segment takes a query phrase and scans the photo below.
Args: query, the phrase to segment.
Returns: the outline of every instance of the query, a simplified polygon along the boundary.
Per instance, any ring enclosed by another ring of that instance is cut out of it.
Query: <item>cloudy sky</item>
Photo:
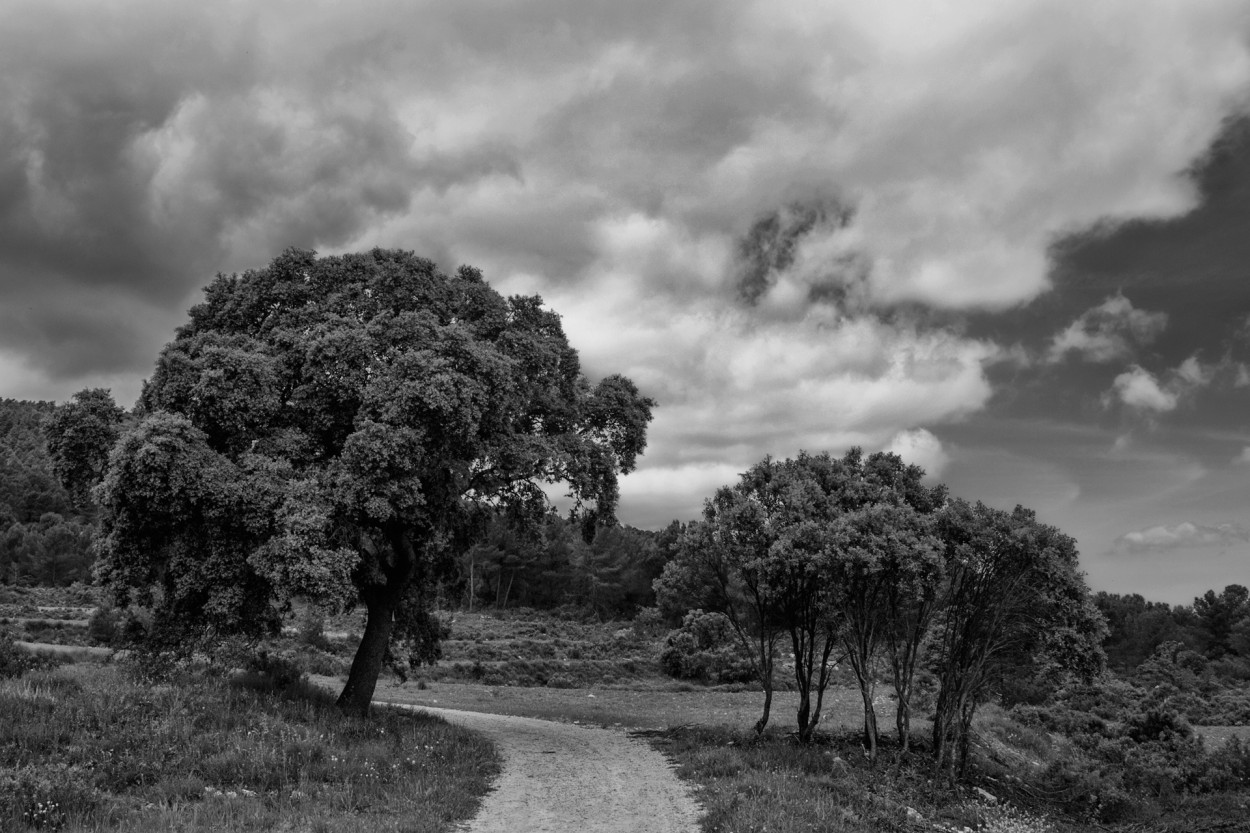
[[[469,262],[503,292],[540,293],[563,319],[590,375],[625,372],[659,403],[643,465],[623,483],[622,521],[649,528],[697,516],[703,497],[767,454],[890,448],[919,463],[958,494],[1006,507],[1022,502],[1078,539],[1092,586],[1174,602],[1250,577],[1250,9],[1248,0],[789,2],[535,0],[528,2],[203,3],[7,0],[0,9],[0,396],[62,400],[85,386],[107,386],[130,405],[159,350],[214,273],[262,266],[288,245],[329,253],[395,245],[435,259],[446,271]]]

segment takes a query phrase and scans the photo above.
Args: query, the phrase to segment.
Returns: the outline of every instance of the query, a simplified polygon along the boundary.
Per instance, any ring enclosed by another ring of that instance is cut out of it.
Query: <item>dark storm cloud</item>
[[[738,239],[736,246],[737,289],[741,299],[752,305],[776,285],[778,276],[794,266],[800,242],[819,228],[830,227],[834,231],[846,228],[854,215],[852,211],[832,203],[795,203],[766,214],[755,222],[744,236]],[[825,268],[830,278],[820,286],[813,286],[810,297],[837,302],[846,291],[832,279],[854,262],[852,257],[841,262],[825,262]]]
[[[241,8],[154,4],[34,5],[8,9],[0,40],[0,346],[58,379],[129,368],[141,371],[199,288],[217,271],[261,265],[286,246],[331,247],[346,242],[380,217],[405,210],[417,188],[445,190],[462,181],[519,171],[507,148],[469,145],[450,151],[412,153],[413,137],[399,119],[386,86],[370,87],[377,64],[370,60],[375,40],[347,40],[337,48],[311,55],[302,45],[275,37],[274,21]]]
[[[1148,417],[1147,426],[1165,420],[1217,430],[1244,428],[1244,414],[1250,405],[1249,342],[1243,336],[1250,303],[1250,116],[1228,119],[1211,147],[1194,161],[1187,174],[1201,199],[1193,211],[1172,220],[1105,222],[1063,238],[1052,249],[1054,291],[1015,312],[975,318],[969,334],[1019,343],[1037,359],[1032,367],[994,369],[992,377],[1013,390],[997,403],[1003,412],[1076,419],[1125,420],[1123,430],[1132,430],[1135,417]]]

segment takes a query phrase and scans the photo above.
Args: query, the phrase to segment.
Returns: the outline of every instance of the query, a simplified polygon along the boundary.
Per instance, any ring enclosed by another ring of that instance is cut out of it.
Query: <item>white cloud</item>
[[[1250,464],[1250,446],[1245,446],[1238,455],[1233,458],[1233,464]]]
[[[885,449],[899,455],[905,462],[922,466],[930,478],[939,477],[950,461],[950,456],[943,447],[939,439],[928,430],[920,428],[902,431],[895,435]]]
[[[1131,356],[1135,346],[1149,344],[1165,329],[1168,318],[1166,312],[1151,312],[1135,308],[1123,294],[1117,294],[1108,298],[1101,304],[1086,311],[1068,326],[1053,337],[1045,360],[1056,364],[1074,352],[1087,362],[1104,363]]]
[[[1127,371],[1117,376],[1113,382],[1111,391],[1119,401],[1128,406],[1142,411],[1165,412],[1174,410],[1178,403],[1178,395],[1161,387],[1159,382],[1153,374],[1139,366],[1134,365]]]
[[[1250,531],[1240,524],[1226,523],[1213,526],[1202,526],[1187,521],[1172,526],[1160,525],[1126,533],[1116,539],[1116,548],[1131,552],[1217,546],[1250,542]]]
[[[1115,401],[1140,411],[1160,413],[1175,410],[1183,399],[1210,385],[1224,367],[1224,363],[1204,364],[1194,354],[1166,373],[1166,381],[1162,381],[1152,373],[1138,365],[1133,365],[1125,372],[1118,375],[1113,381],[1111,389],[1104,394],[1104,404],[1109,406]]]

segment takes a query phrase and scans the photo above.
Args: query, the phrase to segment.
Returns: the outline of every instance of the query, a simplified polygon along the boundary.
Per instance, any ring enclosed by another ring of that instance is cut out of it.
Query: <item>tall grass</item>
[[[146,684],[116,666],[71,666],[0,681],[0,830],[183,831],[398,831],[434,833],[472,815],[500,764],[490,745],[470,733],[424,715],[381,711],[370,721],[342,716],[324,694],[303,686],[281,693],[257,675],[224,682],[188,672],[165,684]]]

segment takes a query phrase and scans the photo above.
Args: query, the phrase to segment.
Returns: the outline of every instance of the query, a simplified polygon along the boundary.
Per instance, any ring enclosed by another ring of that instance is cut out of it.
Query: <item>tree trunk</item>
[[[904,695],[900,695],[897,700],[896,725],[901,750],[904,755],[909,752],[910,728],[910,691]]]
[[[754,730],[757,735],[762,735],[769,721],[771,705],[773,694],[773,689],[771,677],[771,672],[763,682],[764,692],[765,695],[762,715],[754,726]]]
[[[867,751],[870,762],[875,763],[877,756],[878,726],[873,701],[873,691],[871,685],[861,685],[861,693],[864,706],[864,746]]]
[[[512,584],[515,577],[515,568],[510,574],[509,582],[503,596],[503,601],[500,609],[505,609],[509,598]]]
[[[823,697],[830,678],[828,664],[833,648],[834,641],[832,636],[826,634],[823,648],[821,654],[821,662],[819,670],[815,705],[811,719],[813,730],[818,726],[822,715]]]
[[[753,729],[757,735],[762,735],[769,721],[773,692],[773,643],[762,634],[760,645],[761,650],[760,661],[760,677],[765,696],[762,714]]]
[[[809,724],[809,720],[811,712],[810,693],[805,687],[800,687],[799,696],[799,703],[797,717],[800,742],[805,743],[809,741],[812,728]]]
[[[347,682],[337,701],[338,707],[345,712],[367,717],[389,643],[398,601],[383,589],[365,599],[367,614],[366,627],[352,664]]]

